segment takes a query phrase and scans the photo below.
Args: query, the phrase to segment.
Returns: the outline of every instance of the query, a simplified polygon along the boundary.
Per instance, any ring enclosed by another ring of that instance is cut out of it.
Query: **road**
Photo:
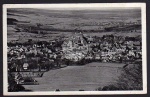
[[[112,83],[115,83],[118,76],[121,74],[122,68],[124,65],[125,64],[111,63],[102,63],[92,62],[94,63],[90,63],[83,66],[70,66],[63,68],[59,69],[51,70],[45,73],[42,78],[36,78],[40,85],[25,85],[24,87],[27,89],[34,91],[54,91],[57,89],[61,90],[62,91],[80,91],[78,90],[92,91],[99,87],[104,87],[102,86],[108,85]]]

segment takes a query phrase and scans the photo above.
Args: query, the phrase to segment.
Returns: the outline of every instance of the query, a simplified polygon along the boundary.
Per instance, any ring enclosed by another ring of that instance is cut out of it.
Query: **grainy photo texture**
[[[131,91],[134,93],[145,93],[146,87],[146,67],[146,45],[145,47],[146,42],[143,38],[146,38],[146,33],[144,29],[145,24],[142,24],[143,20],[143,14],[141,4],[134,6],[134,4],[124,4],[119,6],[118,4],[112,4],[112,6],[107,6],[107,4],[67,4],[64,6],[63,4],[35,5],[28,5],[24,4],[20,5],[9,5],[5,6],[4,24],[5,32],[3,32],[4,36],[4,54],[5,52],[4,61],[4,76],[5,82],[4,87],[5,94],[16,94],[23,93],[23,95],[28,94],[26,92],[37,95],[46,92],[50,95],[63,93],[84,94],[88,92],[96,94],[101,94],[114,93],[114,94],[126,92],[127,93]]]

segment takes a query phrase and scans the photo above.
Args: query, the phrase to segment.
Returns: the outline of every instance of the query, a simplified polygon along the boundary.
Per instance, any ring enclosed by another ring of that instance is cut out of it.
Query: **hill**
[[[57,37],[61,35],[65,36],[71,35],[68,33],[81,32],[85,32],[86,34],[95,33],[102,34],[100,33],[114,32],[118,34],[119,33],[121,32],[128,33],[126,32],[135,34],[136,33],[141,32],[141,22],[140,24],[141,13],[139,9],[131,9],[103,10],[59,10],[37,9],[22,8],[18,9],[8,9],[7,12],[8,36],[8,40],[18,39],[19,37],[28,39],[29,38],[46,40],[52,38],[52,39]]]

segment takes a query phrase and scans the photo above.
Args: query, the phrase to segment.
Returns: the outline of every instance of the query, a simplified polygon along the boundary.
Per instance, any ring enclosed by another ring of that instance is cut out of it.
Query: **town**
[[[60,39],[54,40],[49,42],[43,41],[36,42],[31,39],[24,43],[8,43],[8,68],[10,71],[14,71],[26,69],[36,69],[38,68],[47,70],[58,67],[58,66],[61,67],[61,65],[70,65],[74,64],[79,65],[83,65],[87,63],[85,62],[92,62],[96,61],[101,62],[121,62],[119,63],[130,61],[132,61],[130,62],[140,59],[141,61],[142,57],[142,53],[141,51],[142,47],[141,38],[140,36],[134,37],[130,37],[126,36],[126,37],[121,36],[107,35],[103,35],[102,37],[92,36],[94,37],[86,36],[86,38],[83,34],[79,36],[84,40],[86,47],[87,45],[87,49],[84,48],[79,50],[81,54],[79,55],[83,55],[83,57],[79,58],[74,62],[74,60],[70,58],[72,55],[74,59],[74,57],[72,53],[70,53],[69,58],[65,57],[67,55],[65,51],[69,51],[64,44],[66,39]],[[73,42],[77,42],[76,45],[79,41],[78,40],[74,41],[69,40],[67,41]],[[80,48],[84,46],[80,43]],[[68,45],[72,47],[73,43],[71,44]],[[77,57],[79,57],[78,53]],[[77,46],[74,47],[77,48]],[[28,65],[25,64],[27,63]]]

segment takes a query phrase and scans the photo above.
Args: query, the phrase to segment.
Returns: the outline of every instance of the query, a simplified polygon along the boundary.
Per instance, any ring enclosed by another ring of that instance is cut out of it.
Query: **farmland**
[[[60,36],[66,36],[66,37],[71,35],[71,33],[78,32],[83,32],[84,34],[91,35],[101,36],[105,34],[124,35],[129,36],[140,35],[141,33],[140,27],[134,28],[134,25],[133,27],[127,26],[124,25],[127,24],[133,24],[140,20],[140,10],[138,9],[126,10],[128,9],[116,10],[110,10],[106,11],[100,10],[54,10],[34,9],[8,9],[7,13],[8,25],[8,42],[15,40],[23,41],[23,42],[31,38],[36,41],[38,40],[47,41],[52,40]],[[123,29],[118,30],[117,33],[113,30],[108,31],[103,29],[106,29],[104,28],[114,27],[115,31],[118,25],[123,25]],[[136,32],[131,32],[131,30],[133,30],[136,29]],[[39,34],[38,31],[42,31]]]

